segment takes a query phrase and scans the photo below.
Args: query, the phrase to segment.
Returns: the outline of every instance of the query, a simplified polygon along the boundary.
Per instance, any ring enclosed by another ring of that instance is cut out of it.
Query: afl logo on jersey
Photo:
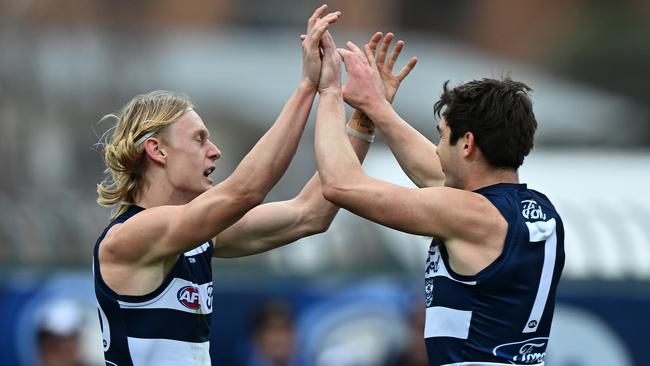
[[[177,296],[179,302],[185,307],[190,309],[195,310],[200,308],[200,298],[199,293],[197,287],[189,286],[185,286],[178,291]]]

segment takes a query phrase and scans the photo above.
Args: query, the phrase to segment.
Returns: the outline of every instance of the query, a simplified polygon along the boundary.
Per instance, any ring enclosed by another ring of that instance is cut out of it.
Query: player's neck
[[[141,194],[141,198],[136,200],[136,205],[145,208],[149,208],[166,205],[180,205],[185,204],[190,201],[181,197],[163,193],[155,193],[150,191],[145,193]]]
[[[188,197],[188,194],[179,191],[169,184],[166,180],[162,179],[156,180],[154,184],[148,183],[152,181],[145,179],[145,182],[135,201],[136,205],[140,206],[144,208],[148,208],[166,205],[180,205],[185,204],[192,200],[193,197]]]
[[[485,187],[501,183],[512,183],[517,184],[519,181],[518,173],[516,170],[504,169],[485,169],[474,173],[467,176],[463,183],[463,189],[473,191]]]

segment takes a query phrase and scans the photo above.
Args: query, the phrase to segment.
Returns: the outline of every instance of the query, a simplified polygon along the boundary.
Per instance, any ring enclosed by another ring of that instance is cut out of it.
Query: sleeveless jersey
[[[128,210],[109,224],[97,241],[94,249],[93,268],[95,287],[106,365],[128,366],[151,365],[210,365],[209,346],[212,306],[212,278],[211,261],[213,250],[212,240],[200,246],[181,255],[158,288],[149,294],[141,296],[133,296],[119,295],[109,288],[101,276],[98,254],[99,245],[110,228],[114,225],[124,222],[144,208],[132,205]]]
[[[448,254],[443,242],[434,238],[429,251],[425,275],[426,315],[424,336],[430,365],[542,365],[548,340],[554,308],[556,290],[564,264],[564,229],[560,217],[547,197],[539,192],[527,188],[526,184],[496,184],[475,191],[488,199],[507,221],[508,227],[502,253],[495,261],[474,276],[465,276],[454,273],[449,264]]]

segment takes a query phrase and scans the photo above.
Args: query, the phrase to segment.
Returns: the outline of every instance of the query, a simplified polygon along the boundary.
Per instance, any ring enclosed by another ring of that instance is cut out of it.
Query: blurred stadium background
[[[40,365],[38,335],[50,318],[59,320],[51,328],[80,330],[83,365],[103,365],[91,273],[91,249],[110,212],[95,205],[95,186],[103,177],[103,167],[96,143],[110,125],[97,123],[103,115],[117,110],[135,94],[163,88],[191,95],[223,154],[215,174],[218,180],[227,176],[250,147],[270,125],[299,80],[301,64],[299,38],[307,18],[320,2],[292,0],[138,0],[0,0],[0,325],[0,365]],[[650,93],[648,67],[650,59],[650,1],[474,1],[358,0],[329,2],[330,8],[344,11],[332,32],[340,47],[347,39],[363,44],[374,31],[392,31],[407,42],[403,57],[417,56],[420,62],[398,92],[395,109],[425,135],[435,140],[432,106],[446,79],[455,84],[478,78],[506,75],[531,84],[539,126],[536,145],[520,172],[521,180],[549,195],[565,220],[567,257],[547,358],[549,366],[609,365],[614,366],[650,365],[644,331],[650,330],[650,205]],[[420,308],[427,238],[404,235],[341,212],[328,232],[275,251],[243,259],[214,260],[214,327],[212,349],[214,365],[262,365],[254,360],[259,308],[270,300],[283,302],[288,310],[288,353],[293,355],[293,365],[417,365],[421,334]],[[289,170],[267,199],[276,200],[292,198],[314,172],[312,122]],[[364,167],[371,175],[404,185],[411,185],[382,141],[373,145]],[[76,311],[64,307],[51,305],[64,300],[74,302]]]

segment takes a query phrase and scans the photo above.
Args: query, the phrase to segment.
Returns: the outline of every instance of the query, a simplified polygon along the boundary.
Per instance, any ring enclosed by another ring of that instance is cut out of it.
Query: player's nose
[[[212,141],[208,141],[210,145],[208,151],[208,158],[212,160],[216,160],[220,158],[221,156],[221,152],[217,147]]]

